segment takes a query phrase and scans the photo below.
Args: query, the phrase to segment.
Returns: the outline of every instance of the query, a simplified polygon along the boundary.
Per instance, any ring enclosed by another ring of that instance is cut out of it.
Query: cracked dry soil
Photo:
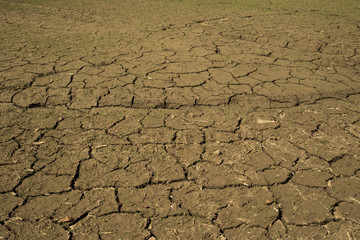
[[[351,7],[357,14],[344,13],[334,14],[331,9],[321,9],[304,6],[294,9],[283,7],[274,8],[232,9],[243,3],[227,1],[221,3],[178,1],[90,1],[13,1],[1,0],[0,6],[0,239],[224,239],[360,239],[360,34],[359,5]]]

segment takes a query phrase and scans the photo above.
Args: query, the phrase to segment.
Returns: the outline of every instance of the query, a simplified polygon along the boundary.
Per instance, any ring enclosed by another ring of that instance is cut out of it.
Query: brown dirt
[[[327,7],[319,2],[292,6],[282,1],[267,2],[209,1],[95,1],[14,1],[0,0],[0,239],[322,239],[360,239],[360,23],[359,4],[351,0],[344,10],[330,0]]]

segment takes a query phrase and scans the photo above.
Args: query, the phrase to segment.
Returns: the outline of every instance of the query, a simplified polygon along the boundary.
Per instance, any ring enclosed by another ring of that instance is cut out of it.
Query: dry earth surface
[[[175,0],[38,1],[0,0],[0,239],[148,239],[336,239],[355,240],[360,238],[360,6],[357,0],[335,1],[255,1],[243,0],[205,1]]]

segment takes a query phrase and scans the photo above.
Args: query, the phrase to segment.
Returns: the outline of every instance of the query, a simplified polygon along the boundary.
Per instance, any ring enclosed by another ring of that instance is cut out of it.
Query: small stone
[[[214,155],[218,156],[221,155],[221,151],[220,150],[216,150],[214,153]]]
[[[271,205],[273,202],[273,200],[271,199],[267,200],[264,202],[268,205]]]
[[[62,223],[74,221],[73,220],[71,217],[67,216],[64,217],[64,218],[57,220],[57,222]]]
[[[257,119],[257,123],[260,124],[276,123],[275,122],[274,120],[258,119]]]

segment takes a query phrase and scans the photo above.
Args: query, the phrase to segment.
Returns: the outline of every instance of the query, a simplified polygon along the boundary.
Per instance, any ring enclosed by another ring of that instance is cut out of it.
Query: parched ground
[[[0,0],[0,239],[109,239],[113,240],[140,239],[334,239],[360,240],[360,7],[357,0],[329,1],[171,0],[43,1]]]

